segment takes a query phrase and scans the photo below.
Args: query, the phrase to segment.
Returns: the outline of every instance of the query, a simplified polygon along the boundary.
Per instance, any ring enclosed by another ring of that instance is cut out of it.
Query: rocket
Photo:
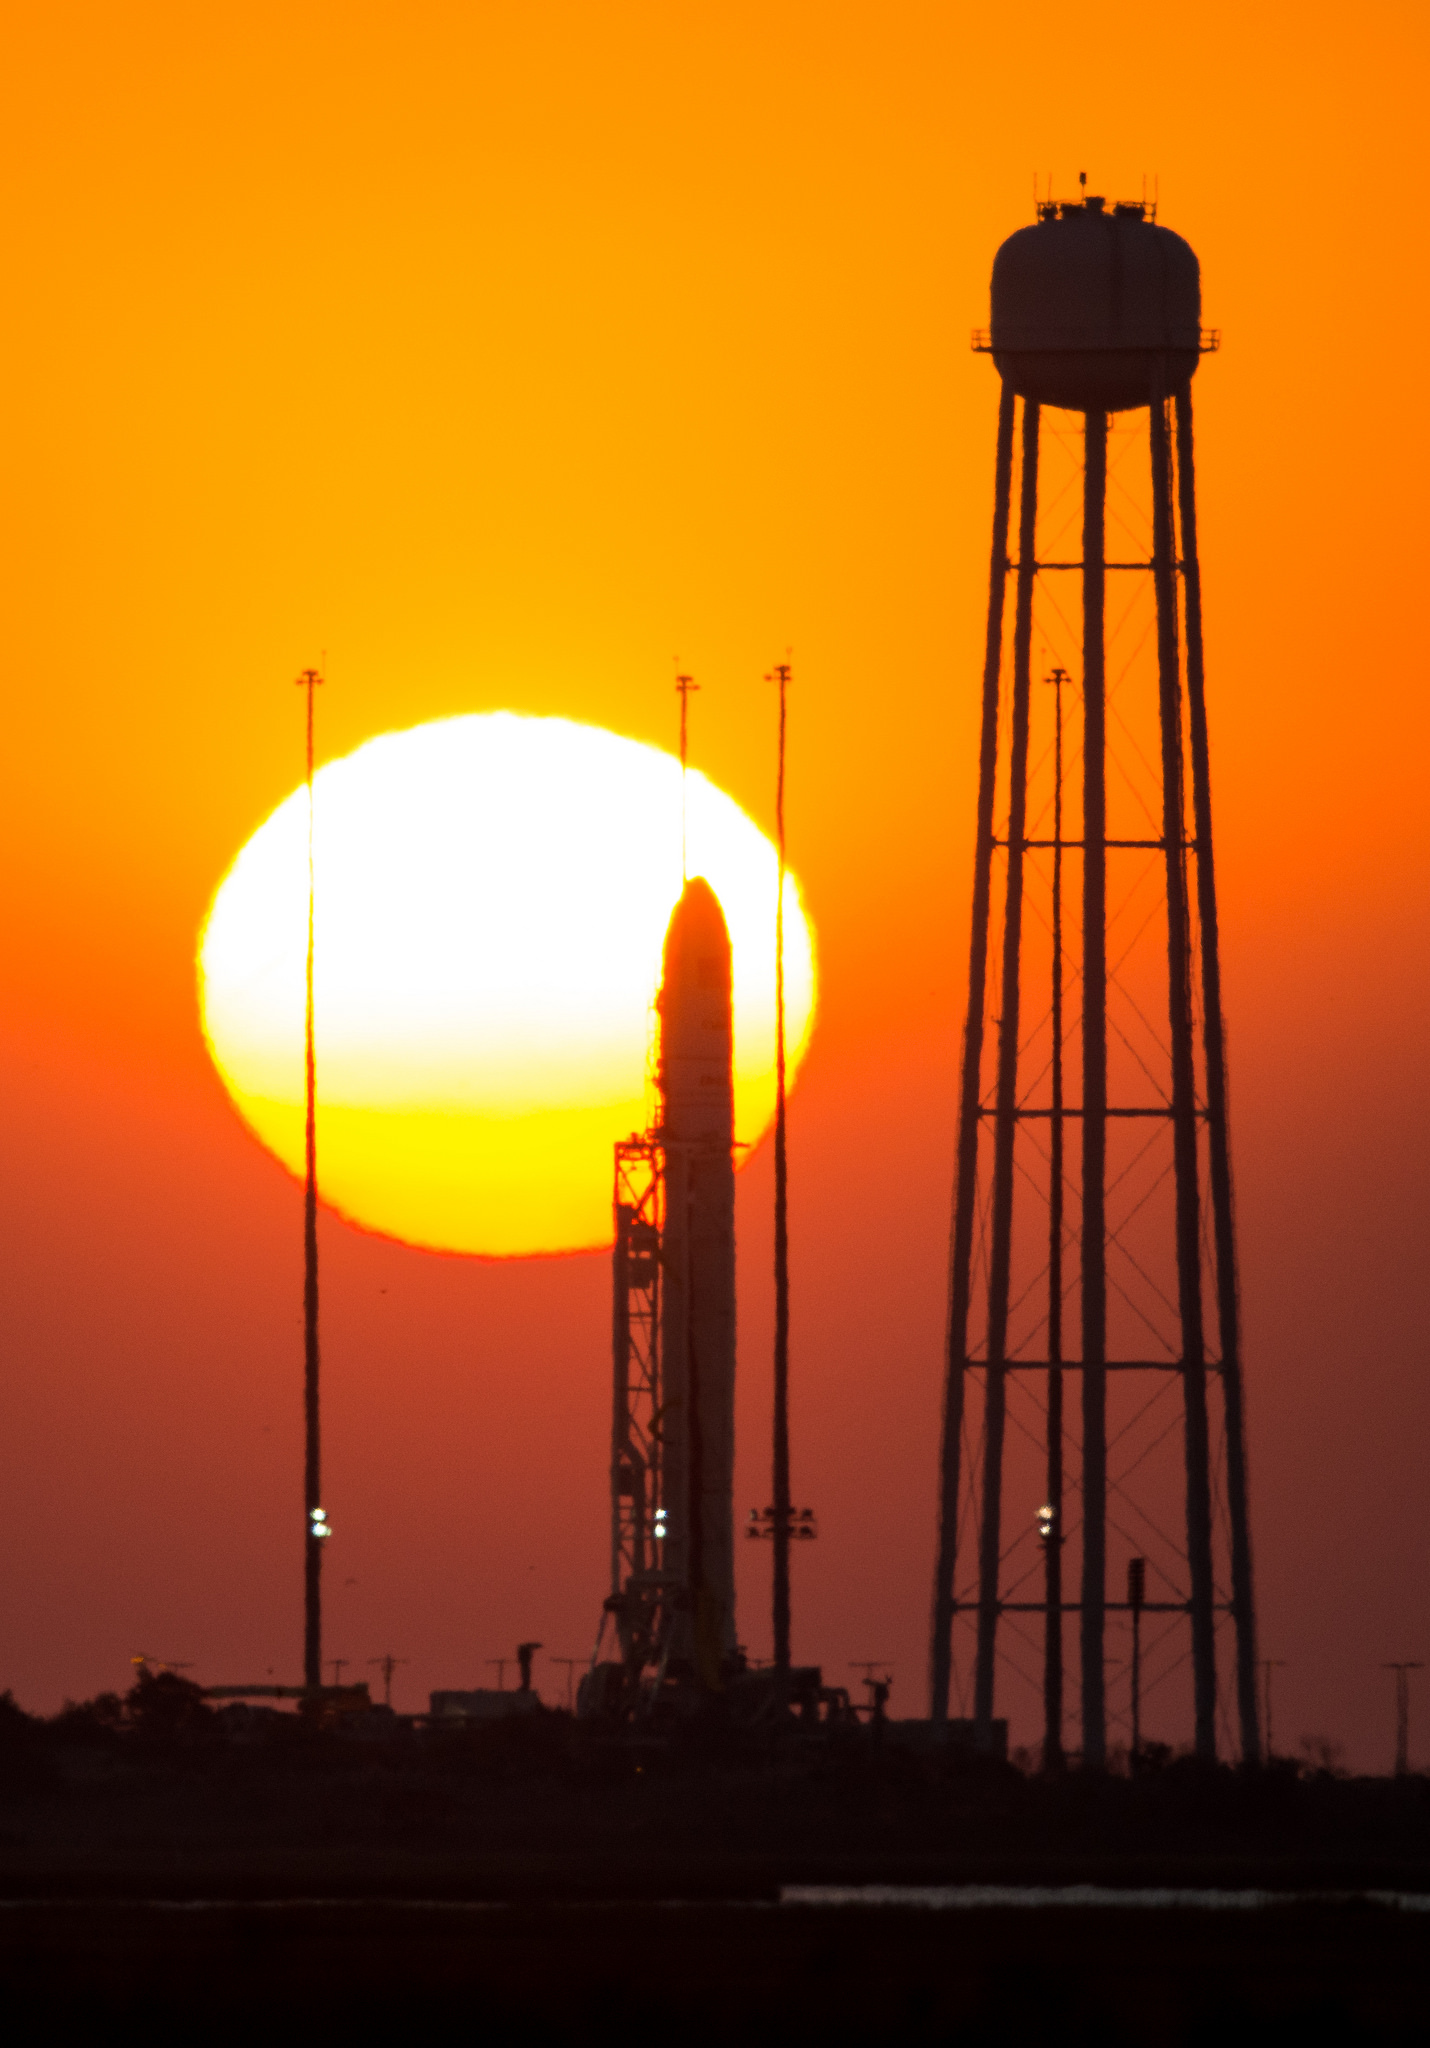
[[[688,1662],[701,1685],[719,1686],[722,1665],[735,1649],[733,1490],[736,1335],[733,1129],[732,955],[729,934],[719,902],[706,879],[689,879],[668,924],[658,1005],[660,1020],[659,1082],[665,1179],[661,1322],[662,1434],[667,1531],[664,1562],[682,1593],[672,1645],[672,1663]]]

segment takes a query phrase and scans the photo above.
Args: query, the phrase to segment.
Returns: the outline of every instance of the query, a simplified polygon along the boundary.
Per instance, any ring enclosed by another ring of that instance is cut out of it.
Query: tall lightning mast
[[[296,681],[306,691],[306,748],[308,903],[305,986],[305,1186],[304,1209],[304,1407],[305,1429],[304,1493],[305,1499],[304,1560],[304,1685],[311,1693],[322,1685],[321,1569],[323,1542],[330,1532],[321,1501],[319,1378],[319,1295],[317,1229],[316,1083],[314,1019],[315,888],[314,849],[314,690],[324,680],[316,670],[306,669]]]
[[[776,666],[770,679],[779,683],[779,707],[776,812],[778,848],[778,879],[776,913],[776,1111],[774,1153],[774,1262],[775,1302],[773,1453],[773,1639],[776,1670],[788,1674],[791,1658],[790,1567],[791,1510],[788,1389],[789,1303],[787,1194],[785,990],[784,983],[784,893],[786,861],[784,806],[788,686],[791,676],[790,663]]]
[[[681,825],[682,881],[688,880],[686,793],[688,741],[688,697],[693,692],[698,693],[700,687],[689,674],[677,674],[675,689],[680,698],[679,754],[681,771]]]
[[[1062,896],[1064,759],[1063,687],[1071,678],[1059,665],[1047,679],[1055,694],[1054,829],[1052,870],[1051,1089],[1048,1243],[1048,1364],[1046,1410],[1046,1501],[1039,1519],[1044,1549],[1045,1624],[1044,1635],[1044,1770],[1051,1773],[1063,1768],[1062,1720],[1063,1711],[1062,1545],[1063,1539],[1063,1352],[1062,1343],[1064,1200],[1064,986]]]

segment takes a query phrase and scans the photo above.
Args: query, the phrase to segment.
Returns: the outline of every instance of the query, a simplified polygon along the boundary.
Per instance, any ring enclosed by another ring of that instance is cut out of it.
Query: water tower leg
[[[1020,966],[1030,709],[1032,604],[1035,573],[1040,407],[1025,400],[1023,418],[1019,555],[1015,615],[1009,817],[1001,979],[989,1281],[980,1578],[975,1695],[976,1732],[980,1746],[991,1750],[1001,1547],[1001,1487],[1006,1408],[1006,1362],[1010,1287],[1020,1011]]]
[[[1083,1543],[1081,1602],[1082,1751],[1085,1768],[1101,1768],[1105,1762],[1104,1626],[1106,1547],[1106,1286],[1105,1185],[1107,1081],[1106,986],[1105,535],[1107,414],[1091,411],[1085,415],[1083,563],[1084,805],[1084,972],[1081,1301],[1082,1305]]]
[[[1262,1752],[1256,1679],[1257,1649],[1248,1502],[1233,1193],[1230,1159],[1225,1041],[1220,980],[1218,922],[1213,845],[1196,506],[1192,400],[1189,387],[1176,400],[1177,466],[1185,602],[1187,683],[1204,1024],[1207,1115],[1230,1522],[1232,1608],[1236,1639],[1237,1687],[1242,1760],[1258,1764]]]
[[[950,1288],[940,1466],[940,1508],[930,1647],[930,1717],[938,1723],[947,1719],[950,1694],[961,1453],[976,1195],[979,1098],[983,1043],[1003,619],[1008,567],[1008,541],[1015,400],[1009,383],[1001,387],[995,470],[995,496],[982,706],[982,724],[968,997],[961,1076],[956,1184],[950,1256]]]
[[[1209,1448],[1201,1274],[1200,1203],[1190,931],[1185,848],[1186,826],[1168,402],[1157,392],[1150,413],[1163,800],[1163,834],[1166,876],[1177,1266],[1185,1414],[1186,1523],[1190,1581],[1195,1740],[1197,1755],[1211,1761],[1216,1755],[1215,1704],[1216,1698]]]

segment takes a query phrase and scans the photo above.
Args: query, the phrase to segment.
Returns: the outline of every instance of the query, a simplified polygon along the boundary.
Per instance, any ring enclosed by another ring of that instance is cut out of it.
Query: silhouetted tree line
[[[176,1673],[141,1671],[128,1693],[104,1692],[82,1702],[68,1701],[54,1717],[31,1716],[18,1706],[9,1690],[0,1695],[0,1744],[7,1748],[45,1735],[69,1742],[106,1742],[125,1735],[162,1741],[217,1732],[219,1718],[205,1700],[201,1687]]]

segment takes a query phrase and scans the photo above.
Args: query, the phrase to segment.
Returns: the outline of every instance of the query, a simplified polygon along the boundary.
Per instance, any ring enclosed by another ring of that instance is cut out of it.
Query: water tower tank
[[[1200,344],[1200,287],[1198,259],[1184,239],[1155,223],[1148,208],[1090,197],[1077,203],[1040,206],[1038,223],[1015,233],[998,249],[993,266],[991,296],[991,347],[999,373],[1024,398],[1045,405],[1083,411],[1120,411],[1149,404],[1156,387],[1165,396],[1185,387],[1197,366]]]

